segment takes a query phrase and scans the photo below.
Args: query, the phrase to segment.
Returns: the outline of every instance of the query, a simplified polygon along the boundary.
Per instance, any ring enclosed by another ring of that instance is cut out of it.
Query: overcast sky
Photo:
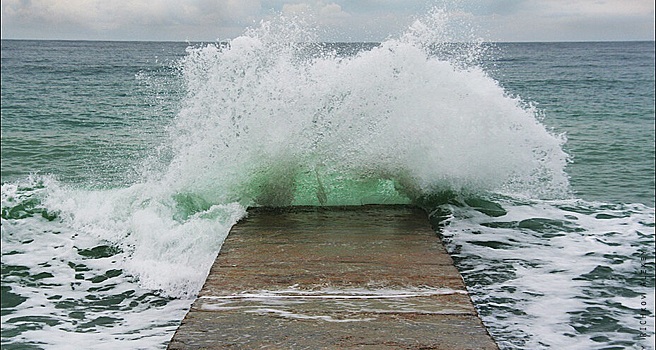
[[[654,0],[459,0],[455,1],[383,0],[115,0],[2,0],[2,39],[122,40],[169,41],[210,41],[230,39],[240,35],[248,27],[281,13],[289,15],[302,12],[313,14],[324,41],[379,41],[402,32],[411,22],[436,4],[448,4],[449,8],[479,31],[478,36],[490,41],[596,41],[619,40],[654,40]]]

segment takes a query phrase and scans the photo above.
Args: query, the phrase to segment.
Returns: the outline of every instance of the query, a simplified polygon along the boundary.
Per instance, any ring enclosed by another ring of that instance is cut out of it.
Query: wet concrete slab
[[[426,212],[414,207],[377,205],[345,207],[293,207],[276,209],[258,208],[250,209],[248,216],[233,227],[220,252],[199,295],[169,344],[169,349],[448,349],[498,349],[477,315],[460,275],[429,222]]]

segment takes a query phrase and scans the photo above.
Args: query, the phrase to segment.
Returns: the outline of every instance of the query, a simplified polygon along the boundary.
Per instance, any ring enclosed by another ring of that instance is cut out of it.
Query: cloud
[[[650,0],[491,0],[474,1],[467,1],[464,7],[476,15],[475,20],[480,27],[487,29],[491,40],[520,41],[584,41],[607,40],[653,40],[654,16],[654,2]]]
[[[345,12],[339,4],[333,2],[329,3],[326,3],[322,1],[312,1],[314,2],[292,3],[294,4],[286,3],[282,5],[282,13],[285,15],[299,15],[316,17],[321,25],[322,24],[329,23],[337,19],[343,19],[351,17],[350,13]]]
[[[161,0],[140,1],[136,0],[115,1],[95,0],[2,0],[3,33],[5,29],[14,28],[29,32],[40,29],[44,34],[57,34],[58,28],[68,32],[75,30],[79,35],[98,36],[112,36],[112,32],[123,33],[130,30],[144,34],[162,31],[169,35],[180,29],[189,30],[202,27],[216,29],[237,27],[242,28],[260,17],[261,8],[259,0],[224,0],[220,1],[204,0],[181,0],[177,1]]]
[[[323,15],[324,15],[332,17],[336,17],[348,16],[348,14],[343,11],[341,6],[335,3],[331,3],[322,7],[320,11],[322,16]]]
[[[100,0],[68,0],[64,1],[52,0],[7,0],[2,2],[4,15],[17,18],[32,20],[43,20],[53,23],[65,22],[93,26],[100,23],[114,27],[127,24],[165,24],[188,23],[203,23],[209,20],[218,20],[230,22],[258,14],[260,10],[260,2],[256,0],[245,0],[241,1],[233,0],[214,1],[210,0],[183,0],[174,2],[167,0],[151,0],[147,1],[129,0],[119,2]]]
[[[433,4],[443,5],[465,21],[472,21],[472,28],[481,28],[481,36],[492,40],[515,41],[592,40],[654,40],[654,0],[395,0],[143,0],[2,0],[2,38],[121,40],[210,40],[231,38],[241,34],[245,28],[280,13],[313,17],[322,34],[322,39],[338,41],[378,41],[403,32],[413,19],[427,12]]]

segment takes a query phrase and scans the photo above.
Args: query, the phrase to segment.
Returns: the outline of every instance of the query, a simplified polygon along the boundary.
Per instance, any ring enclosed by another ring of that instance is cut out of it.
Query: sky
[[[648,0],[424,0],[189,0],[2,0],[1,35],[3,39],[115,40],[138,41],[223,41],[239,36],[247,28],[280,15],[292,16],[301,14],[312,19],[322,41],[381,41],[403,32],[413,21],[436,6],[444,8],[476,31],[478,36],[487,41],[515,42],[538,41],[603,41],[654,40],[654,0]]]

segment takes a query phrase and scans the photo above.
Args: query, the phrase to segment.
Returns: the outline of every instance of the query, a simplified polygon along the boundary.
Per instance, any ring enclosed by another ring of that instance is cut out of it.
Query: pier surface
[[[232,228],[211,270],[203,288],[169,344],[169,349],[388,349],[498,349],[477,315],[460,275],[422,210],[407,206],[355,206],[351,207],[293,207],[275,210],[267,209],[251,209],[248,216]]]

